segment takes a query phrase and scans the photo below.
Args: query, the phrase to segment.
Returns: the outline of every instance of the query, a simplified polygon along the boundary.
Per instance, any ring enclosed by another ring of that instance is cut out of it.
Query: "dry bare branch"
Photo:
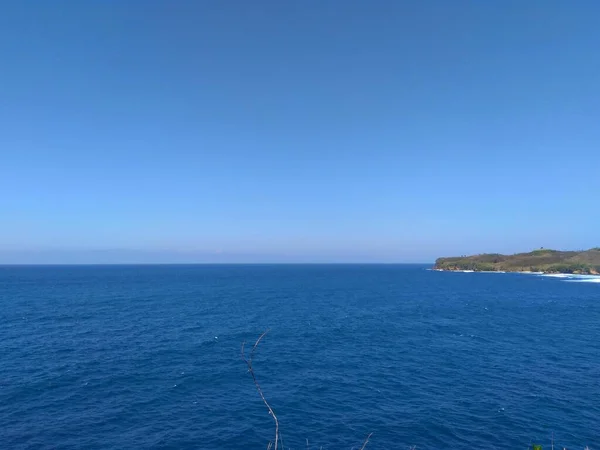
[[[263,402],[266,406],[275,423],[275,433],[274,450],[278,450],[279,430],[279,425],[278,420],[274,412],[271,407],[267,401],[259,384],[257,381],[252,365],[254,353],[259,344],[264,337],[269,331],[268,329],[262,333],[255,343],[251,350],[248,359],[246,356],[244,348],[246,342],[242,343],[242,347],[241,352],[242,358],[246,363],[255,385],[258,392]],[[271,443],[269,443],[268,450],[271,446]]]
[[[370,433],[365,440],[360,450],[364,450],[366,446],[369,441],[369,440],[373,433]]]

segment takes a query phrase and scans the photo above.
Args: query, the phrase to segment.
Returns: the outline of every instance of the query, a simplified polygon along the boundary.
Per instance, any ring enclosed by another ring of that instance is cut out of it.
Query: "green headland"
[[[433,269],[448,271],[493,271],[516,272],[541,272],[546,273],[585,274],[596,275],[600,274],[600,246],[586,251],[560,251],[548,249],[541,249],[526,253],[520,253],[511,255],[493,254],[483,254],[468,256],[438,258]]]

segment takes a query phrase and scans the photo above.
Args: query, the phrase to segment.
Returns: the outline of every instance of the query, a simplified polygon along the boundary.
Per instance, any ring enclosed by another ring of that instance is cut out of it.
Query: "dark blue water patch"
[[[403,449],[415,444],[420,449],[526,448],[530,442],[549,443],[553,432],[558,446],[576,448],[600,446],[600,333],[600,283],[573,283],[533,275],[448,273],[426,271],[424,266],[380,265],[203,265],[194,266],[136,266],[0,267],[0,441],[5,449],[208,449],[263,448],[274,435],[273,423],[239,354],[242,341],[252,342],[267,328],[271,329],[255,355],[256,375],[279,419],[285,448],[322,448],[326,449],[358,448],[371,431],[370,449]]]

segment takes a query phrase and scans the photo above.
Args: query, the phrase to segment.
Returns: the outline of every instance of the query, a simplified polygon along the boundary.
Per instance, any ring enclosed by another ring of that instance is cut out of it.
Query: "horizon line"
[[[434,264],[434,262],[365,262],[355,261],[357,262],[337,262],[334,261],[330,262],[142,262],[88,263],[0,263],[0,267],[5,267],[28,266],[32,267],[47,266],[140,266],[189,266],[202,265],[206,266],[217,265],[221,266],[230,265],[294,265],[427,265]]]

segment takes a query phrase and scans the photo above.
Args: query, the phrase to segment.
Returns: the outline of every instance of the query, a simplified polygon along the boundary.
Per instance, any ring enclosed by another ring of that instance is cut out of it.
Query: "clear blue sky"
[[[510,252],[534,247],[583,248],[600,245],[600,30],[600,3],[594,0],[420,1],[313,0],[301,1],[11,1],[0,2],[0,263],[24,262],[399,261],[431,261],[438,255],[492,251]]]

